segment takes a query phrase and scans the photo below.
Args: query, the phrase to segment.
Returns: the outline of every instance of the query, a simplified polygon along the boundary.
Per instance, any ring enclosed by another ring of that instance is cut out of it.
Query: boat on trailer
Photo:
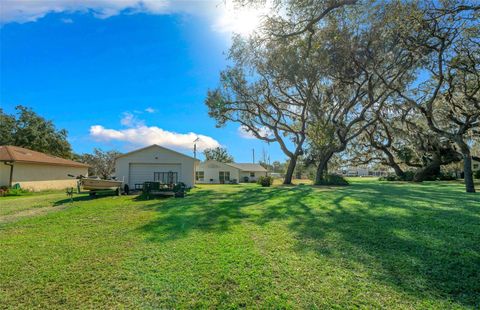
[[[84,190],[116,190],[121,188],[123,182],[122,181],[112,180],[94,179],[88,178],[84,178],[80,180],[80,184]]]
[[[89,191],[89,196],[95,196],[97,192],[108,191],[115,191],[116,195],[121,195],[122,191],[122,187],[123,181],[113,180],[101,179],[97,177],[86,177],[82,175],[74,175],[68,174],[68,176],[73,177],[77,179],[77,189],[80,194],[81,189]]]

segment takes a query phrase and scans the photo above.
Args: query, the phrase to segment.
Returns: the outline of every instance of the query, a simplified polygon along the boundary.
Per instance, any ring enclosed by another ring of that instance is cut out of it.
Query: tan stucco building
[[[19,184],[21,188],[37,191],[51,189],[64,189],[68,187],[76,187],[77,180],[68,174],[76,176],[80,175],[87,176],[88,172],[88,165],[23,148],[14,146],[0,146],[0,186],[12,186]]]

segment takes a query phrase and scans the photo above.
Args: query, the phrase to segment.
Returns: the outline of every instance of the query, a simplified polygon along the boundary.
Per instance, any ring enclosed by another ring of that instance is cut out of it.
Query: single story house
[[[176,183],[181,182],[185,183],[187,187],[194,187],[194,170],[199,161],[197,159],[161,146],[155,144],[150,146],[143,148],[118,156],[115,161],[115,175],[118,180],[122,181],[132,189],[140,189],[144,182],[151,181],[165,183]]]
[[[213,160],[208,160],[199,164],[196,171],[196,183],[215,183],[244,182],[255,182],[258,178],[258,177],[267,175],[267,170],[259,164],[241,163],[224,163]]]
[[[364,166],[351,166],[340,170],[337,173],[344,176],[351,177],[376,177],[385,176],[389,174],[391,172],[388,170],[379,170]]]
[[[474,172],[480,170],[480,157],[474,156],[472,156],[472,171]]]
[[[0,146],[0,186],[5,186],[9,187],[18,184],[22,188],[35,191],[51,189],[64,189],[68,187],[76,187],[77,179],[67,176],[70,174],[75,176],[80,175],[87,176],[88,172],[88,165],[24,148],[6,145],[8,146]]]

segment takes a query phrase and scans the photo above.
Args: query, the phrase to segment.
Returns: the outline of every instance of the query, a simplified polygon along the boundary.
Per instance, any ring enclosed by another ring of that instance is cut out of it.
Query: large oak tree
[[[64,129],[57,129],[52,121],[46,119],[39,115],[31,109],[20,105],[15,108],[16,114],[11,115],[6,113],[0,108],[0,145],[13,145],[65,158],[72,158],[72,153],[71,146],[67,139],[67,131]]]

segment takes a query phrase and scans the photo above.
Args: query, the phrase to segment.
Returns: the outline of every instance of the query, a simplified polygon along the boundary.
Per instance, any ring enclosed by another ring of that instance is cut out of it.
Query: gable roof
[[[43,153],[16,146],[8,146],[0,146],[0,161],[5,162],[14,162],[35,163],[39,163],[44,164],[65,166],[78,167],[89,167],[89,165],[82,163],[66,159]]]
[[[141,148],[127,153],[122,154],[116,157],[116,159],[124,157],[130,155],[134,153],[143,151],[150,148],[155,147],[159,148],[163,150],[168,150],[166,151],[172,152],[178,155],[180,155],[186,157],[190,159],[195,159],[193,160],[199,161],[199,159],[196,159],[192,157],[179,152],[173,150],[156,144],[152,144],[152,145]]]
[[[242,171],[254,171],[267,172],[267,171],[264,167],[259,164],[245,163],[225,163],[228,165],[241,170]]]
[[[198,169],[207,168],[218,168],[222,167],[228,169],[233,167],[231,166],[226,163],[210,159],[211,160],[206,160],[199,163],[198,168]],[[216,166],[212,166],[213,163]]]

